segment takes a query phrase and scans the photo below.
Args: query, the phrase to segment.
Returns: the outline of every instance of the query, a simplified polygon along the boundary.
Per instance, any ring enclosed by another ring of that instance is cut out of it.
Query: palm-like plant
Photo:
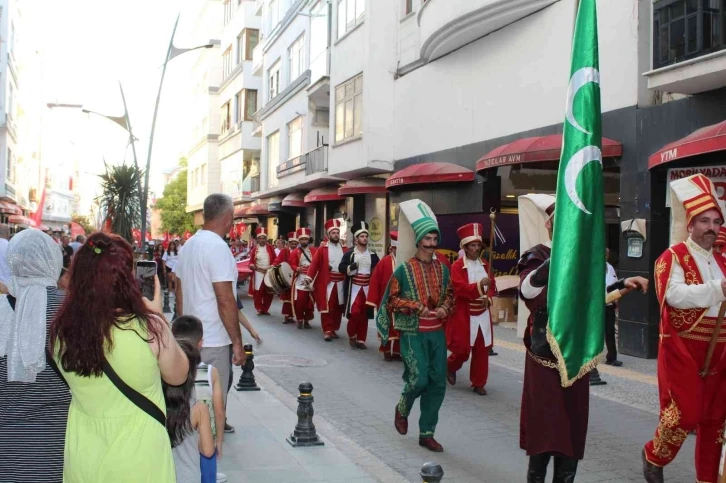
[[[106,215],[104,219],[104,226],[110,226],[110,230],[132,243],[132,228],[140,224],[141,205],[139,188],[139,180],[143,178],[143,172],[134,166],[124,164],[111,166],[105,164],[105,174],[100,175],[101,181],[102,193],[98,200],[105,209]]]

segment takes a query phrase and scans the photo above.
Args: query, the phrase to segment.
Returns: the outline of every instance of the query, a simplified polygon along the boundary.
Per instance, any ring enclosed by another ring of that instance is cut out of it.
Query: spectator
[[[8,225],[3,223],[4,224],[0,224],[0,283],[1,283],[7,286],[11,276],[6,256],[7,253],[10,235],[10,229]]]
[[[616,326],[617,314],[617,307],[615,302],[605,305],[605,340],[607,351],[605,363],[614,366],[618,367],[623,365],[622,361],[617,360]],[[606,287],[617,282],[618,278],[614,267],[607,261],[610,256],[610,250],[606,247],[606,274],[605,281]]]
[[[73,248],[69,244],[71,238],[67,235],[63,235],[61,238],[61,244],[63,252],[63,268],[67,270],[70,266],[71,260],[74,253]]]
[[[176,473],[176,483],[214,483],[216,479],[216,469],[208,479],[204,479],[200,466],[201,456],[208,460],[213,459],[215,450],[212,434],[210,415],[206,405],[203,401],[197,401],[195,397],[195,379],[200,359],[199,351],[190,341],[182,339],[178,341],[188,360],[188,374],[187,379],[182,385],[174,386],[164,383],[163,388],[167,414],[166,427],[171,443]]]
[[[162,255],[162,262],[164,266],[164,272],[167,282],[167,286],[170,291],[174,291],[176,286],[176,277],[174,272],[178,259],[179,254],[176,241],[171,241],[168,246],[168,250]]]
[[[275,247],[274,252],[275,250],[275,255],[278,256],[283,248],[284,248],[284,242],[282,239],[278,238],[275,242]]]
[[[172,385],[184,384],[188,374],[188,359],[174,339],[161,311],[160,285],[157,280],[153,302],[143,298],[133,272],[134,262],[131,246],[119,236],[96,233],[91,235],[75,256],[66,302],[52,324],[50,343],[61,373],[69,385],[72,395],[66,433],[64,481],[86,483],[119,483],[132,481],[136,483],[171,483],[175,481],[174,465],[165,425],[162,380]]]
[[[69,245],[72,249],[73,250],[73,254],[75,254],[81,246],[85,243],[86,239],[87,238],[83,235],[78,235],[75,240],[74,242],[70,243],[70,245]]]
[[[177,314],[182,315],[194,315],[202,321],[205,335],[201,352],[202,361],[217,368],[222,384],[226,387],[223,393],[226,407],[227,394],[232,385],[232,364],[241,365],[245,359],[239,322],[235,288],[236,281],[238,276],[234,259],[223,238],[231,229],[233,222],[233,203],[229,196],[222,194],[212,194],[205,199],[203,207],[204,225],[185,245],[184,252],[176,267],[177,283]],[[225,423],[225,432],[234,432],[234,428]]]
[[[217,483],[221,483],[227,480],[226,474],[216,472],[216,459],[221,458],[223,449],[225,413],[223,397],[223,390],[218,371],[214,366],[202,363],[198,367],[197,375],[195,379],[195,398],[206,403],[210,414],[212,433],[215,440],[216,452],[216,457],[206,457],[202,456],[201,461],[202,478],[208,477],[212,481],[215,474]],[[202,347],[203,333],[202,323],[198,318],[191,316],[176,317],[172,325],[172,332],[177,340],[184,339],[189,341],[200,351]]]
[[[63,478],[63,456],[67,417],[71,396],[65,383],[55,370],[53,358],[46,358],[49,325],[63,301],[63,295],[55,286],[62,269],[62,255],[53,239],[37,229],[27,229],[16,235],[7,247],[10,263],[10,295],[0,297],[0,456],[0,481],[9,482],[60,483]]]
[[[159,279],[162,286],[166,286],[166,274],[164,268],[164,260],[163,260],[165,253],[164,247],[161,243],[155,244],[153,255],[153,259],[157,265],[157,275]]]

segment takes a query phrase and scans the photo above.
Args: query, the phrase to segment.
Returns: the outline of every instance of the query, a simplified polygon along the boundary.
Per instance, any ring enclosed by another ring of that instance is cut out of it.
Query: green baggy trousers
[[[419,421],[420,438],[433,437],[438,420],[438,413],[444,399],[446,388],[447,354],[445,332],[441,330],[426,332],[401,332],[400,339],[400,348],[404,366],[403,380],[405,384],[398,405],[398,409],[402,416],[407,417],[410,412],[416,398],[421,397],[420,408],[421,413]]]

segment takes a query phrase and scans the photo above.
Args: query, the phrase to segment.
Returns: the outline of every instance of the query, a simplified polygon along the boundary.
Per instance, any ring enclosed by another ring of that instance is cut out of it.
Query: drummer
[[[282,249],[273,262],[273,266],[278,267],[283,263],[289,264],[289,258],[292,251],[297,247],[298,243],[295,231],[287,233],[287,245]],[[282,314],[284,318],[283,324],[289,324],[294,322],[291,295],[291,289],[289,288],[278,295],[282,303]]]
[[[293,315],[297,322],[298,329],[311,328],[309,321],[314,318],[314,304],[313,295],[309,288],[304,282],[310,265],[317,249],[309,245],[311,237],[311,230],[308,228],[299,228],[296,233],[298,244],[297,248],[290,252],[289,263],[294,273],[293,284],[291,295]]]

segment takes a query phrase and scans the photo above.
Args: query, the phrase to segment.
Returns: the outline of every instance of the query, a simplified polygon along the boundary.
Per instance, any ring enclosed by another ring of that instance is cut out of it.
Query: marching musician
[[[294,251],[298,244],[298,241],[296,237],[296,232],[288,232],[287,239],[287,246],[281,249],[274,261],[273,266],[279,266],[283,263],[290,263],[290,255],[292,251]],[[291,289],[287,289],[280,294],[279,297],[282,303],[282,314],[284,318],[283,324],[289,324],[294,322],[291,294]]]
[[[292,300],[293,316],[297,322],[298,329],[311,329],[309,322],[314,318],[314,303],[312,294],[308,287],[305,283],[305,279],[317,249],[309,245],[311,237],[311,230],[308,228],[299,228],[296,233],[298,244],[297,248],[291,252],[289,263],[294,273],[293,277]]]
[[[265,274],[272,265],[276,257],[274,250],[268,243],[268,239],[267,230],[263,227],[258,227],[255,232],[257,243],[250,251],[250,263],[249,268],[253,271],[252,278],[249,284],[249,295],[253,297],[254,305],[258,315],[270,315],[269,310],[274,296],[269,292],[263,282]]]

